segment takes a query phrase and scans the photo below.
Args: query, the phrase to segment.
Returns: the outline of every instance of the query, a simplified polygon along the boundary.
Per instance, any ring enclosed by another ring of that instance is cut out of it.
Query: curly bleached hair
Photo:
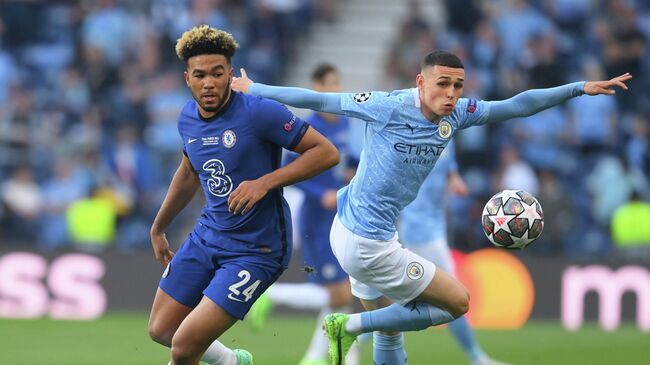
[[[229,63],[239,45],[230,33],[210,27],[207,25],[202,25],[193,28],[183,33],[181,37],[177,40],[175,49],[177,55],[183,62],[187,63],[188,59],[196,55],[211,54],[220,54],[226,57]]]

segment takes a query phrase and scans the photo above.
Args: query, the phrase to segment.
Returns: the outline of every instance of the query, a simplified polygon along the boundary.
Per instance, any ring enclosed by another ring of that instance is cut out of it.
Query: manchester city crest
[[[445,138],[446,139],[450,137],[453,131],[452,125],[447,121],[445,120],[441,120],[438,126],[438,132],[441,138]]]

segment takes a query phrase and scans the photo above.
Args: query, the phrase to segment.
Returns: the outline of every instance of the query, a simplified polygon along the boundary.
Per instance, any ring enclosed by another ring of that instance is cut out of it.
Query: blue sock
[[[382,331],[387,332],[412,331],[423,330],[433,325],[437,325],[449,322],[454,319],[452,315],[446,311],[425,302],[418,302],[414,301],[404,306],[395,303],[387,307],[376,310],[364,312],[361,313],[361,332]]]
[[[477,360],[485,355],[475,339],[473,330],[472,329],[464,316],[462,316],[449,323],[449,328],[455,338],[471,361]]]
[[[402,365],[407,364],[406,352],[404,350],[404,339],[402,334],[391,336],[385,335],[378,332],[374,332],[373,341],[373,359],[375,365]]]

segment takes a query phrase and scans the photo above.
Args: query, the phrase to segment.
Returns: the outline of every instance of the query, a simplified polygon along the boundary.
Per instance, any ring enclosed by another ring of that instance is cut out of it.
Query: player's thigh
[[[268,287],[275,282],[286,268],[275,258],[252,255],[243,255],[222,261],[212,280],[204,290],[204,294],[216,304],[230,315],[238,319],[243,319],[253,304]]]
[[[393,300],[392,302],[388,297],[382,296],[381,297],[374,299],[370,300],[366,300],[362,299],[360,300],[364,308],[369,311],[384,308],[389,306],[393,304]]]
[[[163,345],[170,346],[172,336],[185,317],[201,300],[203,290],[208,284],[212,278],[214,271],[210,262],[204,262],[203,249],[188,239],[184,243],[164,271],[153,304],[149,321],[149,333],[152,338]]]
[[[442,269],[448,273],[454,275],[455,268],[451,253],[446,239],[442,238],[439,238],[424,244],[415,244],[407,245],[408,249],[422,257],[434,263],[438,269]]]
[[[178,302],[158,287],[151,310],[148,326],[149,336],[157,342],[169,347],[174,334],[182,322],[193,309]]]
[[[417,296],[416,300],[424,301],[446,310],[456,318],[467,312],[469,304],[469,293],[465,287],[456,279],[449,274],[442,270],[437,270],[429,284],[421,294]]]
[[[175,334],[172,341],[172,353],[174,357],[193,358],[199,359],[214,340],[218,338],[230,328],[238,319],[229,314],[222,308],[216,304],[210,299],[204,296],[200,302],[182,322]]]

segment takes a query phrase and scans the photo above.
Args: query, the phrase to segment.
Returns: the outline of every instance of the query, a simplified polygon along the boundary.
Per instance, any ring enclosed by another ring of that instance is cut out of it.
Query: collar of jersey
[[[196,104],[197,106],[197,113],[200,119],[205,122],[211,122],[215,120],[227,111],[230,107],[233,102],[233,101],[237,96],[238,93],[233,90],[231,90],[230,98],[229,99],[223,107],[213,116],[208,118],[204,118],[200,113],[198,109],[198,103]]]

